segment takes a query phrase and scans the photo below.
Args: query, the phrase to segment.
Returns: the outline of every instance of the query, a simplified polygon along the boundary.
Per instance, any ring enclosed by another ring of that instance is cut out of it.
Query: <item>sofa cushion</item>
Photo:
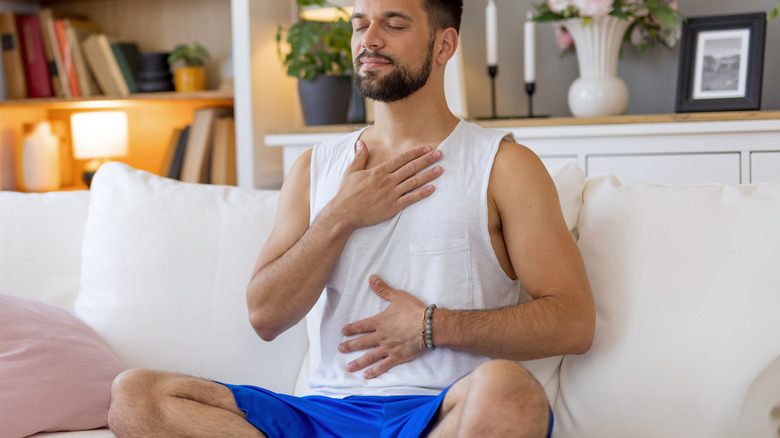
[[[82,242],[90,193],[85,191],[38,194],[7,192],[0,191],[0,243],[0,290],[6,293],[34,298],[72,311],[74,302],[78,293]]]
[[[42,431],[53,431],[90,429],[107,426],[111,382],[125,368],[94,331],[67,311],[53,305],[29,298],[0,293],[0,419],[0,438],[18,438]]]
[[[752,384],[741,409],[737,431],[734,436],[741,437],[766,438],[777,438],[780,434],[780,355],[763,370]]]
[[[780,354],[779,283],[780,235],[777,231],[780,214],[780,184],[734,186],[726,185],[682,185],[620,184],[615,177],[596,177],[587,179],[579,227],[579,241],[594,294],[597,316],[595,339],[591,350],[585,355],[564,357],[560,374],[560,391],[555,408],[557,437],[659,437],[681,436],[731,437],[750,384],[767,363]]]
[[[110,163],[101,167],[94,178],[84,239],[81,288],[74,312],[102,335],[124,363],[129,366],[181,372],[232,383],[260,385],[273,390],[291,393],[307,344],[304,326],[297,326],[270,343],[265,343],[255,334],[248,321],[245,294],[255,260],[272,227],[278,192],[182,183],[139,171],[119,163]]]
[[[576,165],[572,164],[566,164],[548,169],[552,179],[556,187],[563,215],[567,225],[570,231],[575,230],[579,217],[582,204],[582,195],[584,180],[584,171]]]

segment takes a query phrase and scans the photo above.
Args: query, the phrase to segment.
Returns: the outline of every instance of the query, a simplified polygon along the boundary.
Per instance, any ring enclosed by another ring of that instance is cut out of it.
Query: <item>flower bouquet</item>
[[[582,18],[586,26],[591,19],[610,15],[627,20],[631,23],[624,36],[624,40],[630,41],[636,48],[641,53],[653,47],[659,43],[671,49],[681,37],[681,26],[678,18],[682,16],[677,10],[677,0],[550,0],[533,5],[536,11],[532,19],[539,22],[556,22],[576,18]],[[556,41],[566,53],[574,53],[574,48],[573,40],[567,29],[560,23],[556,23]]]

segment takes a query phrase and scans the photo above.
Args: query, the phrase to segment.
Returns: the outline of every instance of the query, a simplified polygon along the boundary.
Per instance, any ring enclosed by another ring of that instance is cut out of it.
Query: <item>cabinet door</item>
[[[587,175],[606,173],[616,175],[622,183],[644,182],[649,183],[679,184],[696,183],[719,183],[740,184],[740,155],[736,153],[690,154],[658,154],[636,155],[602,156],[587,156]]]
[[[772,182],[780,181],[780,151],[776,152],[757,152],[751,153],[751,183]]]
[[[577,164],[577,156],[540,156],[541,160],[547,169],[555,169],[566,164]]]

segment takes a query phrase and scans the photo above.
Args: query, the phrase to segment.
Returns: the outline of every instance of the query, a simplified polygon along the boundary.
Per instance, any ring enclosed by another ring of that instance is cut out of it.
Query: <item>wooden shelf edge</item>
[[[780,120],[780,110],[762,110],[754,111],[710,112],[661,114],[625,115],[598,117],[557,117],[535,118],[511,118],[490,120],[484,119],[479,120],[469,119],[467,120],[485,128],[549,127],[554,126],[575,126],[598,125],[633,124],[684,122],[744,121],[753,120]],[[368,124],[345,124],[341,125],[327,125],[269,129],[265,134],[270,135],[347,133],[361,128]]]
[[[636,124],[684,122],[746,121],[751,120],[765,120],[780,119],[780,110],[765,110],[761,111],[698,112],[694,113],[650,114],[609,116],[599,117],[561,117],[505,119],[495,120],[471,120],[479,125],[488,128],[527,127],[562,126],[589,125]]]
[[[77,98],[40,98],[0,101],[0,109],[4,107],[33,106],[77,106],[86,104],[110,101],[130,102],[135,101],[146,101],[161,100],[165,101],[178,100],[219,100],[232,101],[234,97],[233,93],[217,90],[211,90],[207,91],[190,93],[166,92],[156,93],[138,93],[125,96],[115,96],[105,95]]]

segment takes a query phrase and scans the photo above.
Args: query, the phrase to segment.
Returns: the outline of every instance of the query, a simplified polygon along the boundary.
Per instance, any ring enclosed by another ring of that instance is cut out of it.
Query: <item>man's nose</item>
[[[376,23],[371,23],[363,35],[361,42],[361,47],[366,49],[375,50],[384,46],[384,41],[381,35],[381,30],[380,26]]]

